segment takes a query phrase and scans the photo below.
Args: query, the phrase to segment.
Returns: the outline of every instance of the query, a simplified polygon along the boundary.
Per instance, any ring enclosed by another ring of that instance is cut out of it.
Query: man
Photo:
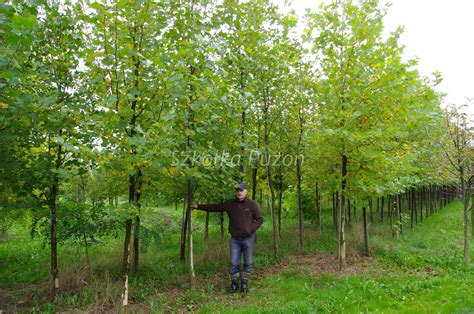
[[[232,237],[229,242],[230,248],[230,266],[229,271],[231,279],[231,284],[227,291],[232,294],[237,291],[239,287],[240,264],[241,256],[243,255],[244,264],[241,279],[241,292],[249,292],[248,283],[252,269],[252,258],[255,241],[255,232],[263,224],[263,219],[258,203],[247,198],[247,187],[245,183],[239,183],[235,188],[235,194],[236,198],[227,201],[221,204],[195,204],[191,205],[192,208],[211,212],[227,212],[229,219],[229,225],[228,229]]]

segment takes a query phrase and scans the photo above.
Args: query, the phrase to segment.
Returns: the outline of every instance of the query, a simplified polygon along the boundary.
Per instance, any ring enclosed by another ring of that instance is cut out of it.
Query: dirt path
[[[322,252],[307,254],[296,254],[277,264],[263,268],[255,269],[252,275],[252,281],[258,281],[270,276],[278,276],[283,272],[289,270],[308,270],[316,275],[329,274],[333,274],[339,276],[344,276],[356,274],[362,274],[372,263],[372,258],[368,257],[364,257],[352,252],[348,254],[347,261],[347,268],[343,271],[339,273],[337,255]],[[229,283],[229,277],[227,272],[224,270],[207,279],[199,279],[210,281],[213,287],[212,291],[207,292],[212,294],[212,302],[220,301],[224,302],[228,299],[235,300],[245,297],[239,294],[230,296],[225,292],[226,288]],[[183,289],[172,288],[163,295],[167,297],[169,312],[190,313],[197,311],[200,307],[186,308],[179,304],[178,298],[187,291]]]
[[[333,274],[339,276],[345,276],[353,274],[361,274],[372,264],[372,258],[362,257],[354,253],[349,253],[347,260],[347,268],[343,271],[339,273],[337,256],[334,254],[319,252],[308,254],[297,254],[287,257],[280,263],[266,267],[254,269],[252,276],[252,281],[256,282],[270,276],[279,276],[282,272],[290,270],[303,270],[312,272],[316,275],[327,274]],[[230,296],[225,292],[229,283],[229,277],[227,271],[223,269],[211,277],[203,278],[197,278],[197,288],[202,290],[202,293],[209,295],[209,302],[221,301],[224,302],[228,299],[236,300],[245,296],[238,294]],[[44,282],[40,289],[37,285],[29,285],[11,292],[0,288],[0,310],[5,308],[7,304],[16,304],[16,308],[25,310],[32,302],[35,296],[38,297],[38,292],[48,290]],[[198,310],[201,304],[197,304],[192,307],[187,307],[183,305],[182,299],[189,292],[187,288],[177,287],[171,287],[164,290],[154,297],[167,300],[167,312],[189,313]],[[131,300],[130,304],[133,305],[133,309],[142,313],[152,313],[148,303],[136,303]],[[92,312],[116,312],[115,305],[109,304],[105,304],[99,309],[92,310]],[[78,284],[69,284],[75,287],[77,292]],[[182,280],[187,282],[187,276],[183,276]],[[47,295],[42,295],[40,298],[47,299]],[[212,287],[211,290],[206,290],[206,287]],[[193,301],[190,295],[188,300]],[[21,301],[17,302],[19,296]]]

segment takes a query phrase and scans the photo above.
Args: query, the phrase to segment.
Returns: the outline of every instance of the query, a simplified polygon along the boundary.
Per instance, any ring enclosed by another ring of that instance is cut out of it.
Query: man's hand
[[[198,209],[198,205],[196,204],[191,204],[190,208],[191,207],[193,209]]]

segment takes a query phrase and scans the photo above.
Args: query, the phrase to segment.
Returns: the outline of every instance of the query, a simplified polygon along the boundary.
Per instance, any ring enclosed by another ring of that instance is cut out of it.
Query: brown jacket
[[[255,232],[263,223],[263,218],[258,203],[250,199],[246,198],[241,201],[239,199],[235,198],[220,204],[199,204],[197,209],[212,212],[227,212],[229,219],[229,225],[228,229],[233,238],[244,238],[249,236]]]

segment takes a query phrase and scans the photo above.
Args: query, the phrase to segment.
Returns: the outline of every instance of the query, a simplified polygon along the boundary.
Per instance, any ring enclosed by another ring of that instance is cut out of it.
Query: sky
[[[437,88],[439,92],[447,93],[444,104],[466,104],[466,97],[474,97],[474,0],[392,0],[388,13],[384,19],[385,31],[393,31],[399,26],[404,26],[404,32],[400,39],[400,43],[405,45],[405,59],[419,58],[418,70],[424,75],[428,75],[437,70],[441,72],[444,81]],[[307,6],[316,11],[321,2],[327,3],[331,0],[292,0],[291,6],[299,15],[303,15]],[[467,109],[470,116],[474,116],[474,105]],[[284,0],[272,0],[281,6]],[[388,2],[381,0],[381,4]]]

